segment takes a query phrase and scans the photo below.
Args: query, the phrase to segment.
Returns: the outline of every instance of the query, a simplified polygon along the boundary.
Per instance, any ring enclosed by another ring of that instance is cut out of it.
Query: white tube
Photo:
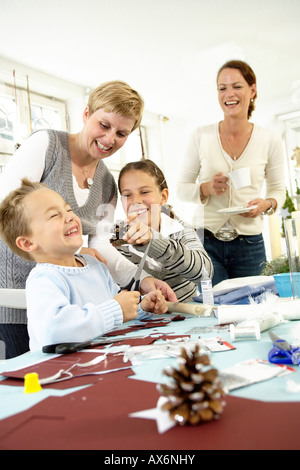
[[[272,312],[276,312],[282,315],[282,318],[286,320],[300,320],[300,299],[291,299],[279,298],[275,301],[269,302],[264,302],[257,304],[235,305],[221,305],[217,307],[217,313],[218,323],[221,324],[233,322],[238,323],[244,321],[250,318],[258,317],[267,310]]]
[[[211,310],[211,306],[200,304],[195,304],[176,302],[167,302],[168,310],[170,312],[186,313],[195,315],[199,315],[203,314],[208,311],[206,310]]]

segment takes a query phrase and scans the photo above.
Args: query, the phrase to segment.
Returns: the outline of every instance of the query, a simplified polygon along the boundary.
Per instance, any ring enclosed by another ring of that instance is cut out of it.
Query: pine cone
[[[171,419],[182,425],[187,424],[194,425],[213,420],[219,418],[223,411],[224,404],[221,400],[225,394],[218,378],[218,371],[211,366],[209,355],[201,354],[198,345],[193,352],[188,352],[183,348],[178,369],[170,368],[163,371],[163,373],[172,379],[168,384],[162,384],[158,385],[158,391],[168,399],[161,409],[169,412]]]

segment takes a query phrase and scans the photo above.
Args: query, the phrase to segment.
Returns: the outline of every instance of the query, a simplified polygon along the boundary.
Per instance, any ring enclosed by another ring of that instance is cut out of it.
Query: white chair
[[[26,304],[25,289],[0,289],[0,306],[5,307],[22,309],[26,309]]]

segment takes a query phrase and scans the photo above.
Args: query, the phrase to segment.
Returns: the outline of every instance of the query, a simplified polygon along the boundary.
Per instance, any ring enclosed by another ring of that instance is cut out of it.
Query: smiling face
[[[157,231],[159,231],[161,205],[166,203],[168,198],[168,188],[161,189],[157,184],[154,177],[140,170],[129,170],[124,173],[119,183],[120,191],[122,199],[122,205],[124,210],[127,215],[138,212],[140,221]]]
[[[249,86],[246,80],[238,69],[230,68],[225,68],[220,73],[218,77],[218,98],[225,117],[248,117],[248,110],[251,98],[254,98],[256,94],[256,84]]]
[[[31,253],[32,258],[38,262],[49,263],[68,266],[74,265],[74,254],[83,244],[82,231],[80,219],[73,213],[70,207],[59,194],[49,189],[40,189],[28,195],[24,199],[24,204],[29,220],[30,233],[28,236],[18,237],[16,242],[20,248]]]
[[[84,128],[81,133],[82,137],[81,142],[81,151],[95,159],[101,159],[109,157],[122,147],[131,133],[136,121],[132,118],[122,116],[115,113],[110,113],[106,112],[102,109],[99,109],[90,115],[88,106],[86,108],[83,115],[83,120],[85,124]]]

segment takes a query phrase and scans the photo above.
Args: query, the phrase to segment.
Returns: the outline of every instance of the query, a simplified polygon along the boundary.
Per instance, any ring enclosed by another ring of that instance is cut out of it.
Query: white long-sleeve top
[[[242,155],[235,161],[229,158],[222,147],[218,130],[219,123],[197,128],[193,133],[187,148],[183,166],[177,188],[178,197],[184,201],[201,204],[200,195],[200,185],[211,180],[214,175],[220,172],[227,176],[230,171],[249,166],[251,175],[251,186],[236,190],[230,185],[224,195],[207,197],[204,201],[204,227],[215,233],[229,222],[233,225],[239,234],[252,235],[261,233],[263,228],[263,217],[247,218],[237,215],[231,215],[216,212],[220,209],[228,207],[238,207],[243,206],[253,199],[261,197],[264,181],[266,185],[266,198],[274,198],[277,202],[277,210],[281,208],[285,200],[284,165],[283,149],[280,139],[270,130],[254,125],[251,137]]]

